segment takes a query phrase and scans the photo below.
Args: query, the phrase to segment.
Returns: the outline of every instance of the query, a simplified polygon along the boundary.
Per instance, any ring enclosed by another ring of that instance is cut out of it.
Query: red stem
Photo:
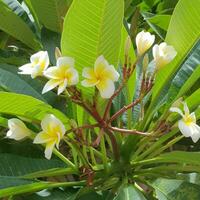
[[[141,100],[140,98],[136,99],[135,101],[128,105],[123,107],[124,108],[122,108],[117,112],[109,119],[108,123],[112,122],[114,120],[126,111],[131,108],[138,104]]]

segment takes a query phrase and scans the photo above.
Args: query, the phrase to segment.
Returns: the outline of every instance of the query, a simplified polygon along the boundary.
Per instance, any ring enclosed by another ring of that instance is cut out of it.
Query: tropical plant
[[[31,200],[43,199],[96,200],[146,200],[150,199],[169,200],[200,200],[200,184],[199,180],[200,164],[199,142],[200,134],[199,120],[200,116],[200,66],[200,0],[91,0],[0,0],[0,138],[0,197],[4,199]]]

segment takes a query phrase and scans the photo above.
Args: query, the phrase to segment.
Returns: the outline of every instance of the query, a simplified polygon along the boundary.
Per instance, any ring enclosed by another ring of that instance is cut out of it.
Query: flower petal
[[[196,117],[194,112],[193,112],[188,116],[192,119],[193,123],[196,123]]]
[[[9,131],[7,133],[7,137],[11,139],[20,140],[31,135],[31,132],[30,131],[22,121],[16,118],[12,118],[14,119],[9,119],[8,122]]]
[[[178,123],[179,130],[180,130],[182,134],[186,137],[191,137],[193,134],[193,129],[192,125],[187,125],[183,120],[179,120]]]
[[[38,133],[34,139],[33,142],[35,144],[41,144],[49,142],[52,140],[49,136],[48,134],[43,131],[39,133]]]
[[[27,75],[32,74],[33,68],[33,67],[31,63],[27,63],[29,64],[26,64],[18,68],[18,69],[22,71],[18,72],[18,74],[29,74]]]
[[[47,69],[47,68],[49,65],[49,58],[47,50],[46,52],[45,50],[40,58],[39,62],[42,69],[42,71]]]
[[[193,135],[191,137],[194,143],[196,143],[200,138],[200,127],[195,123],[193,123],[193,130],[194,128]]]
[[[106,74],[104,76],[107,78],[112,80],[113,81],[117,81],[118,80],[120,75],[119,74],[116,69],[115,69],[113,65],[109,65],[104,71],[103,74]]]
[[[51,131],[52,130],[56,129],[57,131],[61,132],[62,136],[65,134],[66,130],[62,122],[57,118],[53,115],[51,114],[47,114],[49,115],[46,115],[44,119],[41,122],[41,126],[43,131],[47,133]]]
[[[94,79],[86,79],[81,82],[82,86],[87,87],[92,87],[98,84],[100,82],[98,80]]]
[[[66,75],[69,86],[76,85],[78,83],[79,79],[79,75],[77,70],[73,68],[71,68],[66,71]]]
[[[73,58],[69,57],[59,57],[57,60],[57,65],[56,63],[57,67],[59,67],[63,66],[67,67],[67,65],[70,69],[70,67],[74,67],[75,60]]]
[[[109,65],[107,61],[106,60],[102,54],[101,56],[99,56],[95,62],[94,71],[96,75],[96,76],[100,76],[103,72]]]
[[[56,80],[52,79],[48,81],[45,85],[42,91],[42,95],[43,94],[53,89],[58,86],[58,85],[62,83],[62,80]]]
[[[48,68],[45,72],[44,70],[44,76],[50,79],[60,79],[60,71],[58,67],[52,67]]]
[[[82,72],[82,76],[89,79],[94,79],[95,77],[94,69],[93,68],[85,67]]]
[[[33,79],[37,77],[38,76],[39,76],[43,75],[43,69],[38,65],[34,66],[34,67],[31,74],[31,78]]]
[[[115,89],[114,82],[112,80],[108,79],[101,81],[95,86],[99,89],[101,97],[104,98],[110,98],[114,93]]]
[[[60,83],[58,89],[57,93],[59,96],[62,92],[63,93],[67,86],[68,81],[67,80],[66,78],[61,84]]]
[[[30,59],[31,63],[33,63],[38,64],[40,60],[41,56],[42,57],[44,53],[44,51],[40,51],[36,53],[31,56]]]
[[[183,102],[185,115],[189,115],[190,112],[186,102]]]
[[[176,107],[171,107],[170,110],[171,112],[175,112],[179,114],[183,117],[184,117],[184,115],[182,111],[180,111],[182,110]]]
[[[47,143],[45,150],[45,159],[46,157],[49,161],[51,159],[52,153],[55,145],[55,141],[54,141]]]

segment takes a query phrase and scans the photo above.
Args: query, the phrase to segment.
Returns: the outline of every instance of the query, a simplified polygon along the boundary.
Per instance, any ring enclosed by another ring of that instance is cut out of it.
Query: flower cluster
[[[47,51],[41,51],[33,55],[32,55],[30,59],[31,63],[25,64],[18,69],[22,71],[18,72],[21,74],[27,74],[34,78],[38,76],[43,76],[49,79],[49,80],[44,87],[42,93],[45,93],[57,87],[58,87],[57,95],[59,95],[64,92],[67,87],[72,86],[78,84],[79,80],[79,76],[78,72],[75,68],[75,60],[70,57],[58,57],[56,65],[48,68],[49,64],[49,59]],[[86,79],[82,81],[82,85],[86,87],[91,87],[96,86],[99,91],[102,98],[110,98],[114,92],[115,89],[114,82],[118,80],[120,74],[116,70],[113,65],[110,65],[102,55],[97,58],[94,65],[94,68],[87,68],[89,67],[84,68],[82,75]]]
[[[174,48],[173,46],[167,45],[167,43],[163,42],[160,44],[155,44],[153,47],[153,56],[155,64],[156,70],[158,70],[162,68],[169,63],[174,59],[177,53]],[[138,56],[142,56],[143,55],[150,49],[153,44],[155,40],[155,36],[150,34],[149,32],[145,32],[143,31],[139,33],[138,34],[136,37],[136,43]]]
[[[27,137],[33,138],[31,137],[33,136],[35,137],[33,141],[33,143],[38,144],[46,144],[45,153],[45,157],[50,160],[54,147],[56,146],[58,150],[60,141],[63,137],[65,133],[66,132],[65,127],[62,122],[53,115],[51,114],[45,116],[41,122],[41,125],[42,131],[35,136],[30,129],[28,129],[26,125],[20,120],[16,118],[15,118],[8,120],[8,127],[9,129],[7,133],[7,138],[18,140],[21,140]]]
[[[57,58],[56,66],[49,66],[49,57],[47,51],[41,51],[31,56],[30,63],[24,65],[19,68],[21,74],[27,74],[34,78],[38,76],[45,76],[48,80],[43,89],[42,93],[45,93],[57,87],[57,94],[59,95],[67,90],[69,86],[73,90],[79,82],[79,74],[75,67],[75,60],[70,57],[62,56],[60,52]],[[65,127],[62,122],[53,115],[49,114],[44,117],[41,122],[41,129],[43,130],[36,135],[30,130],[27,127],[21,120],[15,118],[8,121],[9,132],[7,132],[7,137],[12,139],[19,140],[23,139],[26,137],[32,138],[34,144],[41,144],[46,146],[45,151],[45,158],[50,159],[55,146],[58,150],[60,142],[63,138],[66,132]],[[115,91],[115,83],[119,78],[119,74],[113,65],[110,65],[103,55],[100,55],[96,60],[93,67],[87,67],[83,68],[82,75],[83,79],[80,84],[85,87],[97,87],[102,98],[110,99],[111,103],[109,101],[102,120],[107,117],[107,111],[109,111],[112,101],[112,95],[120,91],[119,89]],[[191,137],[194,142],[198,141],[200,137],[200,128],[196,123],[195,113],[190,114],[186,103],[184,103],[184,113],[178,108],[173,107],[169,110],[179,113],[183,118],[177,123],[180,130],[185,137]],[[155,44],[152,49],[153,59],[155,66],[155,72],[164,67],[174,59],[177,53],[173,47],[168,45],[164,42],[160,44]],[[143,60],[143,68],[147,68],[149,62],[147,52],[152,46],[156,37],[148,32],[141,31],[136,37],[137,55],[137,61],[142,58]],[[149,80],[143,82],[141,89],[143,95],[147,94],[150,90],[153,84],[149,84]],[[123,70],[123,78],[127,80],[133,71],[135,66],[129,69],[128,69],[126,61]],[[131,40],[128,38],[125,52],[126,60],[130,56],[128,55],[131,45]],[[118,113],[111,117],[110,122],[124,111],[122,108]],[[140,101],[140,99],[134,102],[125,108],[125,110],[132,107]],[[143,69],[143,73],[147,71]]]

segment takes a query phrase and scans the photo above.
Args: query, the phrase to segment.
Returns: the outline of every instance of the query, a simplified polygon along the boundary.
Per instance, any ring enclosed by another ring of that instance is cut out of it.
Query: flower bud
[[[9,131],[7,133],[7,138],[18,140],[25,139],[23,138],[27,137],[31,135],[31,132],[22,121],[16,118],[12,118],[14,119],[9,119],[8,122]]]
[[[141,31],[143,32],[138,33],[136,37],[136,40],[137,52],[140,57],[142,55],[151,47],[155,40],[155,36],[150,34],[151,33],[147,32]]]
[[[132,42],[130,36],[128,36],[125,43],[125,56],[128,57],[131,46]]]
[[[159,45],[158,44],[154,45],[153,50],[153,55],[156,67],[156,70],[159,70],[160,69],[169,63],[174,59],[177,54],[177,53],[173,46],[166,45],[168,44],[164,42]]]
[[[62,55],[60,50],[57,46],[55,49],[55,56],[56,60],[60,57],[62,57]]]

